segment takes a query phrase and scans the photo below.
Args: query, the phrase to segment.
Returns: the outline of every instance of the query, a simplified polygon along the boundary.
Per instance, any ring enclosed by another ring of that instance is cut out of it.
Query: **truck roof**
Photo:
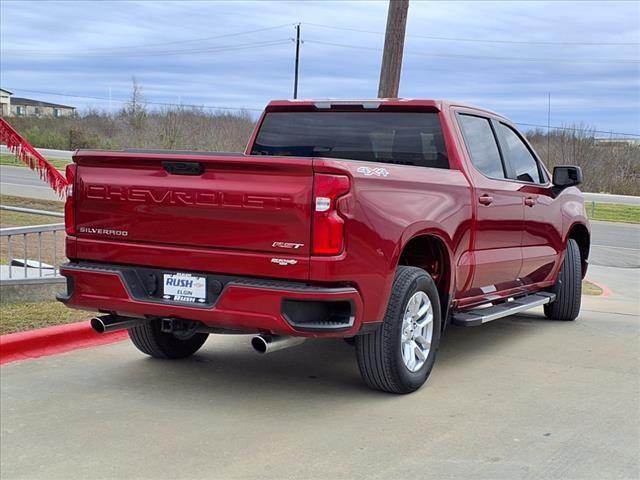
[[[381,107],[397,107],[426,108],[439,111],[451,106],[461,107],[486,112],[500,117],[502,116],[487,109],[464,102],[435,99],[394,98],[352,99],[339,99],[329,98],[326,99],[272,100],[267,106],[265,111],[274,111],[300,108],[305,109],[315,109],[319,110],[349,107],[361,108],[366,110],[371,109],[378,109]]]

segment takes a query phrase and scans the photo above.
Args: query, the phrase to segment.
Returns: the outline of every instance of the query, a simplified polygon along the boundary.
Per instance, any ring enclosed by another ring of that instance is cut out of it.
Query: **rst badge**
[[[272,247],[278,248],[291,249],[299,249],[301,248],[305,245],[301,243],[282,242],[276,241],[277,242],[273,242]]]

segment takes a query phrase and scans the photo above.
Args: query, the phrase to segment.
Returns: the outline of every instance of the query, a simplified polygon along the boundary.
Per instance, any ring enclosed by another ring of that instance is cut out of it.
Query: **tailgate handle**
[[[166,161],[162,161],[162,166],[168,173],[178,175],[200,175],[203,173],[204,169],[201,163],[197,162]]]

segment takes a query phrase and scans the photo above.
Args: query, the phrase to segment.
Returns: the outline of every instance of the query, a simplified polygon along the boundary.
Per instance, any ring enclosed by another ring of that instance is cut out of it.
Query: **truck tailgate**
[[[122,242],[205,248],[224,250],[303,255],[309,254],[313,174],[311,158],[267,157],[238,155],[80,151],[73,157],[77,165],[75,190],[77,238]]]

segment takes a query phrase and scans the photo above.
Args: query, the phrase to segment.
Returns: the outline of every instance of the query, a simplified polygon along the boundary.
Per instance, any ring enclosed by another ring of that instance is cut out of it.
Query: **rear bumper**
[[[362,327],[363,302],[357,290],[351,287],[319,287],[303,283],[209,274],[204,274],[210,286],[206,304],[199,305],[183,304],[163,300],[155,291],[149,278],[158,275],[160,279],[164,270],[129,266],[74,262],[61,267],[61,274],[67,278],[67,293],[58,296],[58,300],[70,307],[111,313],[123,316],[173,318],[200,322],[209,327],[250,332],[268,332],[274,334],[318,337],[355,335]]]

